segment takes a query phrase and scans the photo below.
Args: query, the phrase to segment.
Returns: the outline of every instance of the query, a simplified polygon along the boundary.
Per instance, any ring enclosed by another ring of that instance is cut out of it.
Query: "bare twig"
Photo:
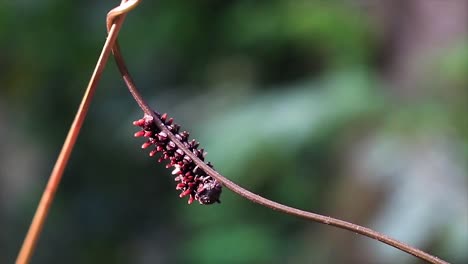
[[[112,49],[117,65],[130,92],[140,107],[147,116],[151,116],[159,129],[168,135],[171,140],[202,169],[209,175],[217,180],[232,191],[253,202],[284,213],[320,223],[333,226],[351,231],[368,237],[384,243],[410,254],[418,258],[434,264],[449,264],[447,262],[418,249],[368,228],[334,218],[313,213],[280,204],[262,197],[247,190],[221,175],[206,164],[195,155],[181,142],[171,133],[143,98],[135,85],[122,57],[118,43],[116,42]],[[115,12],[111,11],[108,15],[107,20],[108,29],[112,25],[113,21],[121,15],[121,11]]]
[[[63,174],[85,118],[96,88],[106,64],[112,47],[116,39],[124,19],[122,15],[119,19],[115,20],[108,29],[109,33],[95,68],[85,92],[77,112],[56,162],[36,211],[29,229],[16,260],[16,264],[24,264],[29,263],[51,206]],[[126,11],[130,10],[135,6],[127,7]]]

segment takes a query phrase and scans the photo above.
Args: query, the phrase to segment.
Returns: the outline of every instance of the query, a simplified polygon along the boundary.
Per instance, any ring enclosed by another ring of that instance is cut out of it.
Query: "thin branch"
[[[368,228],[334,218],[301,210],[272,201],[253,193],[245,189],[218,173],[206,164],[195,155],[181,142],[171,133],[143,98],[134,83],[123,58],[117,41],[112,50],[119,70],[130,92],[140,107],[147,116],[151,116],[159,129],[168,135],[171,140],[202,169],[209,175],[214,178],[235,193],[253,202],[283,213],[299,217],[311,221],[333,226],[360,234],[376,240],[382,242],[430,263],[439,264],[449,264],[447,262],[418,249]],[[117,12],[109,12],[107,19],[108,27],[120,14]]]
[[[115,41],[124,20],[123,15],[120,18],[114,21],[108,29],[109,33],[105,43],[81,102],[57,160],[52,171],[47,184],[40,201],[27,234],[17,257],[16,264],[24,264],[29,263],[37,243],[60,182],[65,169],[79,134],[87,113],[96,88],[106,64],[112,47]]]

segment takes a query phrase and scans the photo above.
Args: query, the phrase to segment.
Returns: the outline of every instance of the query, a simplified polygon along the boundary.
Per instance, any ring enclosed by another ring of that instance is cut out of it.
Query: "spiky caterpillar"
[[[195,200],[202,204],[212,204],[216,202],[220,203],[219,199],[222,189],[221,184],[196,165],[191,158],[178,148],[174,142],[170,140],[167,134],[159,129],[151,116],[145,115],[143,118],[133,122],[134,125],[140,127],[142,130],[135,133],[134,137],[144,137],[148,140],[142,144],[143,150],[153,145],[154,149],[148,155],[152,157],[159,153],[162,155],[158,158],[158,163],[168,159],[169,163],[165,167],[167,168],[175,167],[171,174],[176,175],[175,179],[178,183],[175,190],[181,190],[180,197],[189,196],[188,203],[190,204]],[[189,141],[189,134],[187,131],[179,132],[180,126],[173,123],[173,119],[168,117],[166,113],[161,115],[155,111],[156,117],[160,119],[164,126],[196,156],[201,160],[204,161],[206,153],[203,149],[198,149],[199,143],[194,140]],[[208,161],[207,165],[213,167]]]

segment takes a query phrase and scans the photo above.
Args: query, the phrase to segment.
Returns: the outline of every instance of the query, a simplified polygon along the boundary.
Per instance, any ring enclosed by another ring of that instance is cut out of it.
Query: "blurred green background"
[[[143,1],[127,18],[120,35],[122,49],[140,90],[157,111],[167,112],[209,152],[207,158],[218,171],[247,189],[278,202],[370,227],[455,263],[467,263],[468,231],[468,2],[460,0],[324,1],[173,0],[169,1]],[[36,263],[422,263],[416,259],[385,245],[349,232],[280,214],[247,201],[225,189],[220,204],[210,206],[186,205],[186,199],[179,199],[171,173],[140,149],[143,140],[132,137],[136,129],[131,122],[143,116],[122,82],[114,63],[110,60],[75,148],[33,259]],[[14,261],[105,39],[105,16],[119,1],[0,1],[0,264]]]

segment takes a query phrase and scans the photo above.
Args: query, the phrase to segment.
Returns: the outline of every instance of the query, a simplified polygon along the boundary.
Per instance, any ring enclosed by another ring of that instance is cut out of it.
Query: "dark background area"
[[[128,15],[119,38],[124,55],[137,84],[145,97],[157,111],[167,112],[208,151],[207,158],[220,173],[252,191],[275,201],[310,211],[335,217],[372,228],[454,263],[466,263],[468,242],[468,4],[466,0],[320,1],[175,0],[171,1],[144,1]],[[137,128],[131,124],[143,115],[126,89],[111,58],[107,66],[48,218],[32,263],[422,263],[416,259],[390,247],[346,231],[280,214],[247,201],[225,189],[220,203],[212,206],[186,205],[186,199],[179,199],[171,173],[139,147],[144,141],[132,137]],[[14,261],[105,39],[105,16],[119,1],[22,1],[0,2],[0,264]]]

